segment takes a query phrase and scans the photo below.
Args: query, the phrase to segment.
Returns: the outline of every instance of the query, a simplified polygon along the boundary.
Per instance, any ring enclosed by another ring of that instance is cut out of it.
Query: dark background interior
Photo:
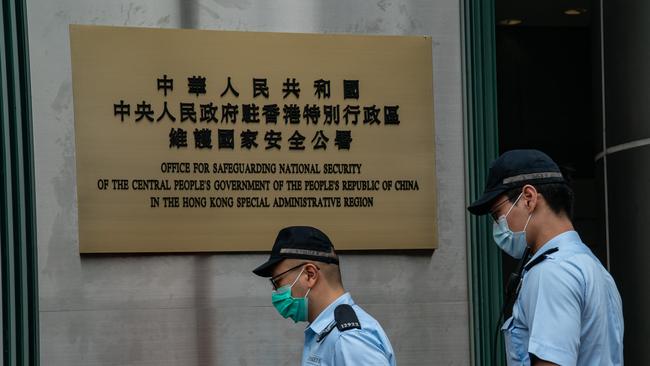
[[[606,255],[603,205],[604,199],[597,177],[598,168],[594,157],[600,152],[602,144],[600,109],[599,55],[598,22],[597,14],[593,14],[589,1],[496,0],[496,46],[499,146],[500,153],[511,149],[532,148],[542,150],[554,159],[569,176],[576,197],[573,222],[582,239],[606,266]],[[504,282],[514,269],[517,262],[504,253],[503,258]],[[573,8],[582,10],[582,15],[565,15],[564,10]],[[499,25],[507,19],[522,21],[516,25]]]

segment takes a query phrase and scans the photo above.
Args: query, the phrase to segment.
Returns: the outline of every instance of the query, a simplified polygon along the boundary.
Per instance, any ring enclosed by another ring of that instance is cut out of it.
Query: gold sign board
[[[428,249],[436,247],[436,201],[431,37],[293,34],[132,28],[72,25],[70,30],[74,100],[80,253],[240,251],[269,251],[280,228],[293,225],[316,226],[329,235],[337,249]]]

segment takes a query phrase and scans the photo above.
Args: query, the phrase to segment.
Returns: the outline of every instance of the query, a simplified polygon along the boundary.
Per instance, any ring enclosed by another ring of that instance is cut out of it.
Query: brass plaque
[[[279,229],[291,225],[317,226],[330,236],[337,249],[428,249],[436,247],[436,199],[432,78],[432,43],[430,37],[295,34],[156,29],[70,25],[75,121],[80,253],[242,251],[269,251]]]

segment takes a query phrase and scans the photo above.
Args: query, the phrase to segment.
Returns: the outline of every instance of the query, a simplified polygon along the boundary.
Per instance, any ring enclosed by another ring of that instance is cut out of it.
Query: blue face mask
[[[293,297],[291,293],[291,289],[302,275],[304,267],[291,285],[282,286],[272,293],[272,302],[277,311],[285,318],[291,318],[295,323],[307,321],[308,313],[308,301],[307,297],[311,289],[308,290],[304,297],[298,298]]]
[[[523,231],[515,232],[511,231],[508,225],[506,218],[515,206],[523,193],[523,191],[505,215],[499,217],[498,221],[493,224],[493,236],[494,240],[499,247],[509,255],[517,259],[522,258],[527,246],[526,235],[525,231],[532,216],[532,212],[529,216],[524,227]]]

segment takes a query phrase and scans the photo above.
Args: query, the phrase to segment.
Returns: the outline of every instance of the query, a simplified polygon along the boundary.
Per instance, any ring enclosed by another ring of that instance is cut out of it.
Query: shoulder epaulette
[[[334,316],[336,324],[337,329],[341,332],[353,329],[361,329],[361,325],[355,312],[351,305],[346,304],[342,304],[337,306],[334,312]]]
[[[319,342],[323,341],[331,332],[335,327],[341,332],[343,332],[352,329],[361,329],[360,323],[352,306],[345,304],[341,304],[336,307],[334,313],[334,319],[322,332],[317,335],[316,341]]]

